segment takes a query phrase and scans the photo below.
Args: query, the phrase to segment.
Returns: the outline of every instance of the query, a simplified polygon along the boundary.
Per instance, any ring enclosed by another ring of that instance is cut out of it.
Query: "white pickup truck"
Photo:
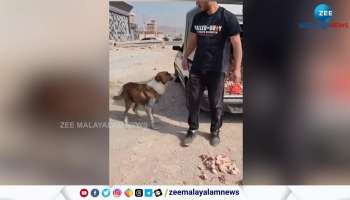
[[[189,75],[189,70],[183,70],[182,67],[183,52],[186,48],[187,40],[187,36],[190,30],[191,25],[194,15],[201,11],[197,8],[194,8],[188,12],[186,16],[186,25],[184,42],[184,46],[173,46],[173,50],[178,51],[174,62],[175,74],[179,83],[180,81],[185,88]],[[243,113],[243,89],[238,93],[232,93],[228,87],[230,87],[229,81],[226,81],[225,87],[225,91],[224,100],[225,111],[230,113],[241,114]],[[222,7],[231,12],[235,14],[240,24],[242,31],[243,29],[243,16],[242,11],[243,7],[242,6],[241,1],[234,1],[237,3],[225,4],[218,4]],[[204,90],[204,94],[200,106],[203,111],[209,111],[208,92]],[[190,68],[193,59],[194,53],[189,57],[189,62]],[[243,41],[243,33],[241,33],[241,38]],[[243,88],[243,84],[239,87]]]

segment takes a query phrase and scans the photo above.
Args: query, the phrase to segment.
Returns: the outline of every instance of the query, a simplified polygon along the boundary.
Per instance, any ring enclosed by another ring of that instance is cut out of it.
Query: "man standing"
[[[187,57],[196,49],[193,62],[190,71],[190,76],[188,81],[186,90],[187,100],[187,106],[189,113],[188,121],[189,127],[186,137],[182,143],[187,147],[193,140],[199,127],[199,120],[200,100],[206,87],[208,91],[208,96],[211,112],[211,126],[210,130],[211,134],[210,144],[216,147],[220,142],[219,133],[222,125],[223,105],[224,87],[225,73],[230,72],[231,79],[237,83],[241,83],[241,71],[242,51],[240,35],[241,30],[237,18],[232,13],[219,6],[216,0],[197,0],[197,4],[202,12],[198,13],[193,19],[191,30],[188,36],[188,40],[186,49],[184,55],[182,66],[185,71],[189,68]],[[232,58],[229,52],[231,44],[233,49]]]

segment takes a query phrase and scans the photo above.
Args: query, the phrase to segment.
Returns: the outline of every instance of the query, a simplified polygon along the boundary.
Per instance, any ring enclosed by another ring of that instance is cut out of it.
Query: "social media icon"
[[[153,195],[153,190],[151,189],[145,189],[144,192],[145,197],[152,197]]]
[[[110,195],[110,189],[108,188],[106,188],[102,190],[101,195],[104,197],[109,197]]]
[[[143,190],[141,189],[136,189],[135,192],[135,196],[138,197],[142,197],[143,195]]]
[[[81,189],[80,192],[80,196],[83,197],[87,197],[89,193],[87,189],[83,188],[85,189]]]
[[[97,189],[92,189],[91,192],[91,196],[94,197],[98,197],[99,195],[99,190]]]
[[[120,197],[122,195],[122,191],[119,189],[114,189],[113,194],[114,197]]]
[[[133,195],[133,190],[129,189],[126,189],[124,192],[125,196],[130,197]]]
[[[154,192],[155,196],[158,197],[162,196],[162,192],[161,189],[156,189]]]

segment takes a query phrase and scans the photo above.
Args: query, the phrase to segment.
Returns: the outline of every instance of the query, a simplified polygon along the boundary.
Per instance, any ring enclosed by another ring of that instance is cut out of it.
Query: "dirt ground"
[[[228,156],[235,161],[241,173],[237,175],[226,175],[226,184],[235,184],[242,179],[243,169],[242,159],[243,149],[242,121],[241,117],[226,113],[221,133],[221,144],[216,147],[209,146],[209,137],[210,118],[208,113],[200,113],[200,132],[191,146],[182,148],[181,141],[185,135],[187,128],[187,111],[185,105],[185,92],[180,83],[171,82],[166,92],[154,109],[157,130],[147,129],[147,118],[144,110],[140,108],[141,118],[137,117],[131,110],[129,114],[129,126],[122,124],[124,107],[123,103],[110,101],[110,120],[112,127],[110,131],[110,184],[115,185],[124,184],[143,185],[178,184],[176,185],[190,184],[201,185],[222,184],[214,174],[207,172],[209,178],[205,181],[199,178],[201,171],[197,168],[203,166],[199,157],[202,154],[216,155],[223,154]],[[158,71],[165,71],[174,72],[173,64],[176,52],[172,50],[170,46],[158,46],[144,47],[115,48],[110,50],[110,96],[117,94],[124,83],[131,81],[143,82],[151,79]]]

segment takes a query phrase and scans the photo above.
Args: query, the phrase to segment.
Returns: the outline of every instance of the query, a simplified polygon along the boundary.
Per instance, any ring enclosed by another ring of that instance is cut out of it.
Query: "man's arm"
[[[242,48],[241,39],[239,34],[237,34],[235,35],[230,37],[230,39],[233,49],[232,69],[231,73],[231,77],[235,83],[240,83],[241,81],[241,73],[242,55],[243,55]]]
[[[187,60],[190,54],[196,49],[197,45],[197,35],[195,33],[191,32],[190,32],[188,36],[187,47],[185,50],[182,61],[182,66],[184,70],[187,70],[188,68],[188,62]]]

